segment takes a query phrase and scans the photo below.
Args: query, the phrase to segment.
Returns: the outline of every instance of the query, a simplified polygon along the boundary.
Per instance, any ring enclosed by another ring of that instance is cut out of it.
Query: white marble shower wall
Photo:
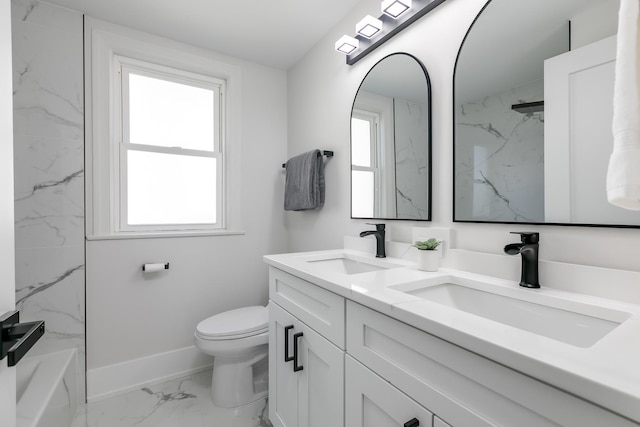
[[[85,332],[84,205],[84,125],[83,102],[83,19],[81,14],[33,0],[12,0],[12,20],[14,96],[15,237],[16,247],[16,303],[23,321],[45,319],[46,334],[32,350],[32,354],[42,354],[69,348],[78,348],[79,399],[84,401]]]
[[[396,201],[397,217],[405,219],[427,219],[429,211],[429,193],[425,190],[429,188],[429,142],[427,138],[429,122],[428,106],[424,102],[423,104],[412,101],[394,98],[395,157],[396,161]]]
[[[544,89],[543,80],[528,84],[472,102],[456,106],[455,187],[455,217],[459,220],[479,220],[529,222],[544,222],[544,113],[521,114],[511,109],[513,104],[543,100]]]

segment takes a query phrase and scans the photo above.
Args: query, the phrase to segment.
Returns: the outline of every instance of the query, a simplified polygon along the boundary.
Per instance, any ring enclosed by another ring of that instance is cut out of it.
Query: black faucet
[[[504,249],[505,253],[512,255],[520,254],[522,258],[522,265],[520,286],[530,288],[540,288],[538,277],[538,263],[539,241],[539,233],[535,232],[511,232],[511,234],[519,234],[521,237],[521,243],[515,243],[506,245]]]
[[[364,236],[374,235],[376,238],[377,247],[376,245],[376,257],[381,258],[386,258],[385,245],[385,223],[376,224],[366,223],[370,225],[375,225],[376,229],[375,231],[372,230],[360,232],[360,237],[366,237]]]

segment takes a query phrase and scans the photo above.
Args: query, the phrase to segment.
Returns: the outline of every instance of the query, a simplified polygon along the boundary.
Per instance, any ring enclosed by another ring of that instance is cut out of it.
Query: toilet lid
[[[196,330],[198,334],[204,337],[225,337],[243,335],[245,336],[254,333],[262,333],[268,329],[268,311],[267,307],[259,306],[252,306],[232,310],[217,314],[204,320],[197,325]]]

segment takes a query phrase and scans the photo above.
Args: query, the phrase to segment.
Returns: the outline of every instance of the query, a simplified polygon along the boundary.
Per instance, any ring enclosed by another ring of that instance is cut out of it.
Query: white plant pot
[[[441,252],[438,250],[418,250],[417,268],[420,270],[433,272],[438,271],[439,266],[441,258]]]

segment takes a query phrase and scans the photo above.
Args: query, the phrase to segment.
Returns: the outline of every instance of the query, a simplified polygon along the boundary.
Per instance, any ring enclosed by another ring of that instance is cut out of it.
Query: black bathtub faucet
[[[510,255],[515,255],[520,254],[522,259],[521,277],[520,286],[530,288],[540,288],[538,277],[538,263],[539,241],[539,232],[511,232],[511,234],[519,234],[521,237],[521,243],[516,243],[505,245],[504,252]]]
[[[385,224],[383,223],[374,224],[370,223],[366,223],[369,225],[375,225],[376,230],[372,230],[364,231],[360,233],[360,237],[366,237],[364,236],[374,235],[376,238],[376,257],[381,258],[386,258],[385,243]]]

